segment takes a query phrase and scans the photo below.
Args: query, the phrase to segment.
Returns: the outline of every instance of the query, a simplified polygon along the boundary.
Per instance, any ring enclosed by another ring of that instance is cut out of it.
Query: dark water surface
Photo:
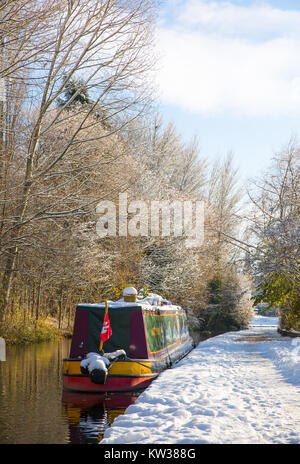
[[[63,369],[63,359],[69,356],[71,340],[65,339],[59,341],[43,343],[26,346],[10,346],[6,348],[6,361],[0,361],[0,444],[71,444],[100,443],[104,433],[118,415],[123,414],[128,406],[134,403],[141,392],[118,394],[89,394],[66,392],[63,389],[62,375]],[[197,343],[207,337],[191,334]]]
[[[128,406],[134,402],[139,393],[118,395],[77,394],[64,392],[62,381],[63,358],[68,358],[71,340],[66,339],[61,341],[50,342],[26,346],[14,346],[6,348],[6,361],[0,361],[0,444],[40,444],[97,443],[101,440],[105,430],[119,414],[123,414]]]

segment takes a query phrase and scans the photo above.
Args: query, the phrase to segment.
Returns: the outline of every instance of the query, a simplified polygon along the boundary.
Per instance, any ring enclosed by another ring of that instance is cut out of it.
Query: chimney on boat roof
[[[137,298],[137,290],[133,287],[126,287],[123,291],[124,302],[136,302]]]

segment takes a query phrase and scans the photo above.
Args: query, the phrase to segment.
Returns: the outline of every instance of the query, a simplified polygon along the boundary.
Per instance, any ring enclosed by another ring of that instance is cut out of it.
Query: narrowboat
[[[64,389],[69,391],[98,393],[132,391],[145,388],[158,376],[160,372],[170,367],[186,355],[194,348],[195,344],[188,331],[186,312],[183,308],[166,301],[154,294],[138,300],[136,294],[131,295],[130,291],[138,292],[132,287],[124,290],[124,298],[115,302],[110,301],[97,304],[79,304],[76,309],[72,339],[69,358],[63,360],[63,381]]]

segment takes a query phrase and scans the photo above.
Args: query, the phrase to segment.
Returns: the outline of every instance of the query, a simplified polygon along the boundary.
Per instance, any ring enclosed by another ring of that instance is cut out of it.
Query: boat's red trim
[[[84,376],[68,375],[63,375],[63,384],[65,389],[74,391],[83,392],[110,392],[127,391],[131,391],[141,389],[147,387],[155,377],[153,376],[134,377],[118,376],[112,377],[108,377],[105,384],[96,384],[91,381],[89,377]]]

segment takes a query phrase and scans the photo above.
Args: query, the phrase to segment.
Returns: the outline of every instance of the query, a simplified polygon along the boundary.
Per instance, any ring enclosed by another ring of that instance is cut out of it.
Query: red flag
[[[111,326],[110,323],[108,315],[108,313],[106,313],[104,319],[103,326],[100,335],[102,342],[104,342],[108,340],[112,334]]]

